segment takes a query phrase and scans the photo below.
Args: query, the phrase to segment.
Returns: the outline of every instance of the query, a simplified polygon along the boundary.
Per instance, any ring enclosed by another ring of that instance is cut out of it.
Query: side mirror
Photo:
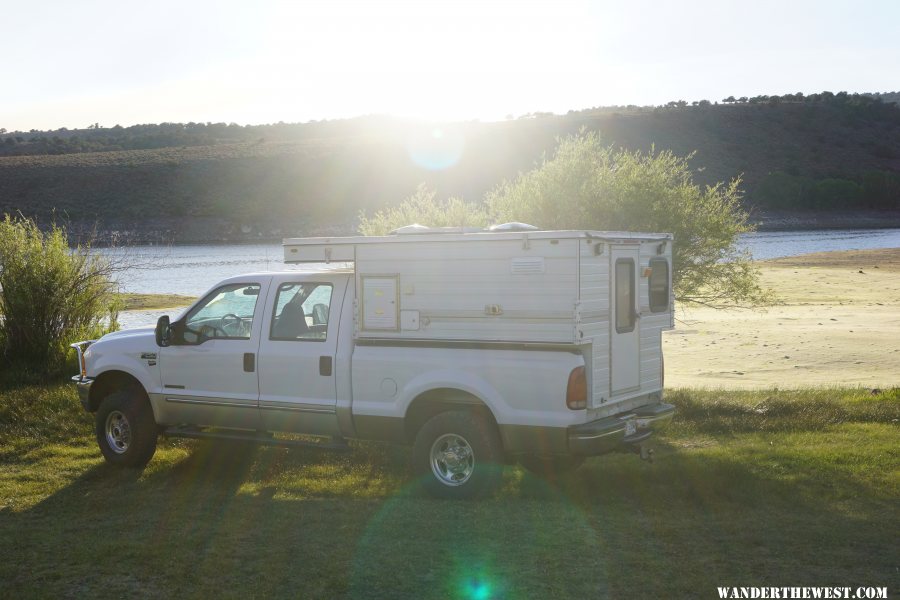
[[[170,332],[169,327],[170,323],[170,319],[168,315],[164,315],[158,318],[155,330],[155,336],[156,342],[159,347],[165,347],[170,345]]]

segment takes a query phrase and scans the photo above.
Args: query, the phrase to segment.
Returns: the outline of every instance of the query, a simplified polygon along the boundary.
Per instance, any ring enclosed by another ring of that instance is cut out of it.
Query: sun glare
[[[582,36],[574,35],[578,21],[564,11],[537,4],[457,3],[370,3],[340,2],[282,6],[272,19],[270,33],[261,52],[266,58],[258,63],[264,72],[257,74],[280,88],[281,103],[297,111],[347,115],[378,113],[438,120],[499,119],[518,110],[550,109],[542,91],[564,83],[571,70],[578,69],[580,52],[573,47]],[[551,57],[572,46],[571,61],[563,65]],[[308,106],[317,98],[327,98],[328,106]]]

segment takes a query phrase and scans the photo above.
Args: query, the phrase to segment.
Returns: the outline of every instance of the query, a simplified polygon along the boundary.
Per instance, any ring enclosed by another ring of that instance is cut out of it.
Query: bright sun
[[[276,104],[279,113],[342,114],[382,113],[434,119],[501,118],[521,107],[550,109],[540,91],[561,84],[578,66],[578,20],[558,8],[549,13],[546,4],[472,2],[445,4],[436,2],[382,3],[344,1],[282,5],[273,16],[269,34],[258,56],[238,64],[260,88],[271,90],[270,103],[259,107],[269,113]],[[549,56],[558,57],[561,47],[571,46],[573,61],[564,66]]]

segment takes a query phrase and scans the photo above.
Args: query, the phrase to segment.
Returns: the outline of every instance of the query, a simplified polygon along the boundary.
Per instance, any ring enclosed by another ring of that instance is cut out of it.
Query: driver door
[[[271,277],[261,276],[245,282],[229,283],[215,289],[171,326],[173,344],[159,349],[159,361],[164,397],[166,420],[174,424],[184,423],[201,426],[259,429],[258,405],[259,391],[256,367],[266,293]]]

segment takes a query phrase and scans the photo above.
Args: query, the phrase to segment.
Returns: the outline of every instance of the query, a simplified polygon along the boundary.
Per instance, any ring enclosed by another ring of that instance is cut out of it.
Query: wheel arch
[[[430,419],[440,413],[456,410],[468,410],[481,415],[488,420],[491,427],[499,433],[498,423],[489,405],[482,399],[470,392],[455,388],[443,387],[425,391],[416,396],[408,406],[404,418],[404,431],[407,442],[412,442],[420,428]]]
[[[104,372],[95,378],[90,390],[88,407],[91,412],[96,412],[103,399],[115,390],[132,387],[139,390],[149,399],[147,392],[142,383],[133,375],[124,371],[118,370],[110,370]]]

